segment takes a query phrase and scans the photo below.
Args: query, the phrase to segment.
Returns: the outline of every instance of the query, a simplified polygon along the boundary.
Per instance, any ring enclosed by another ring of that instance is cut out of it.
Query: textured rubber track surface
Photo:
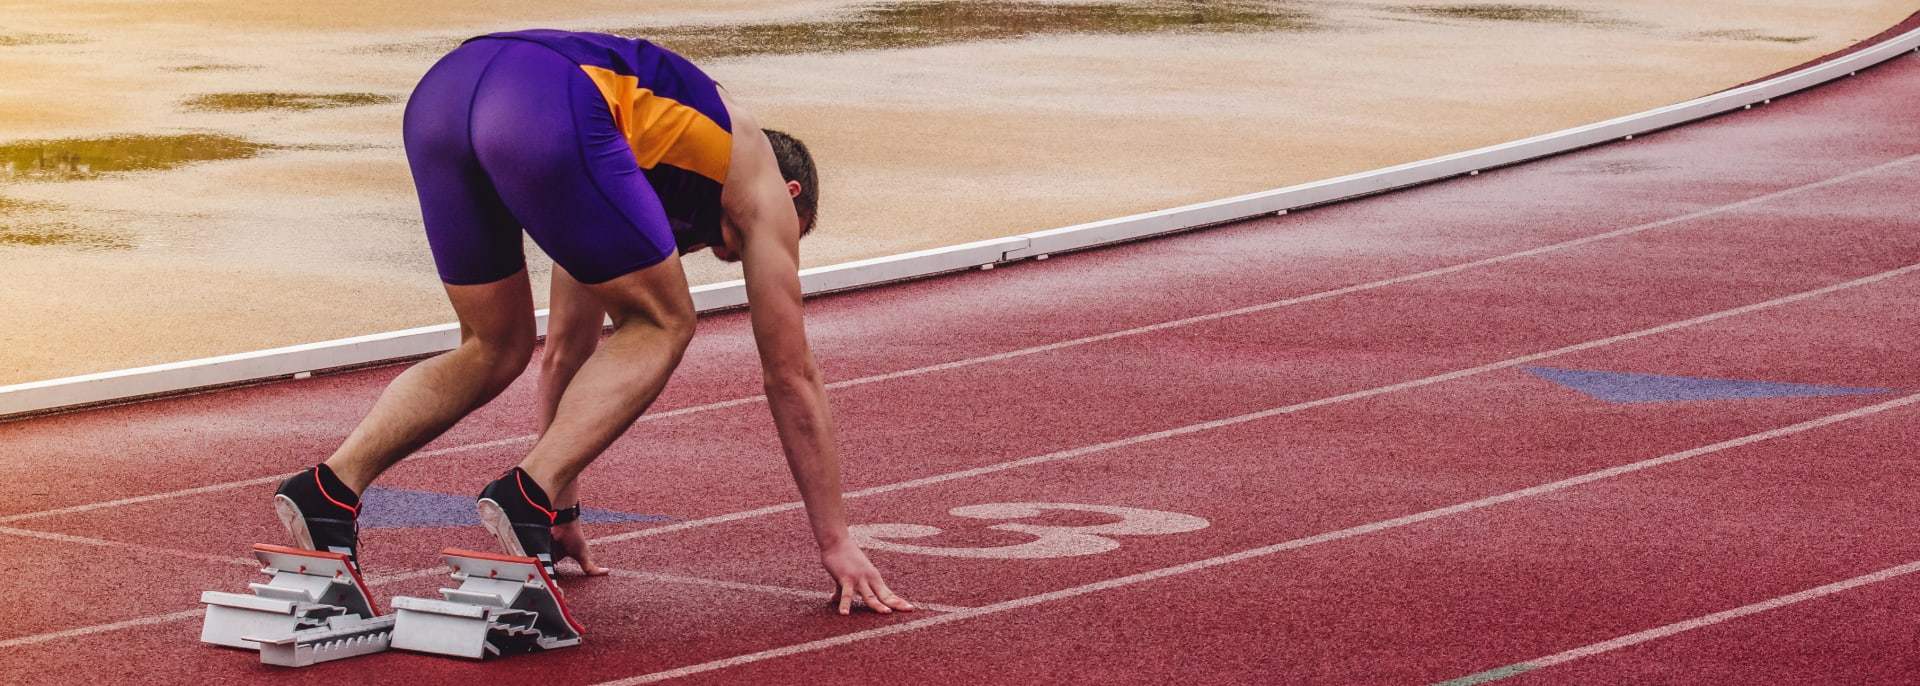
[[[241,591],[256,575],[245,553],[252,542],[286,542],[269,504],[275,481],[327,455],[399,369],[376,369],[0,424],[8,497],[0,505],[0,575],[14,586],[0,631],[0,683],[483,680],[576,683],[673,676],[709,683],[1435,683],[1508,667],[1920,560],[1914,492],[1920,321],[1920,114],[1920,61],[1909,56],[1822,88],[1738,114],[1553,159],[1284,217],[818,300],[809,305],[810,334],[833,391],[853,520],[886,539],[870,549],[894,588],[929,608],[911,615],[835,617],[763,403],[745,316],[706,318],[685,364],[649,416],[586,473],[586,506],[654,519],[589,525],[600,561],[622,574],[560,579],[587,636],[584,647],[479,664],[392,653],[291,671],[196,643],[200,590]],[[1901,576],[1512,676],[1511,683],[1909,683],[1920,679],[1913,576]],[[531,445],[533,375],[379,482],[408,526],[363,531],[361,561],[377,596],[434,594],[440,548],[494,549],[482,527],[428,517],[434,499],[469,497]],[[1540,368],[1871,389],[1860,395],[1612,403],[1529,372]],[[957,508],[1006,502],[1096,506],[978,519]],[[1063,539],[1058,534],[1119,523],[1136,531]]]

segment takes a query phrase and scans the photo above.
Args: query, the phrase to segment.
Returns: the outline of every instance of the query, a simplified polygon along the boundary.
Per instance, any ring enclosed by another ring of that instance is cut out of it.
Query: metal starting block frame
[[[389,646],[396,617],[381,614],[368,595],[365,584],[346,554],[255,544],[253,552],[263,565],[262,572],[273,577],[269,582],[249,584],[253,595],[207,591],[200,598],[208,606],[201,637],[205,643],[259,651],[262,663],[293,667],[385,651]]]
[[[537,559],[446,548],[441,555],[461,584],[458,589],[439,589],[445,600],[404,597],[392,599],[396,615],[391,644],[392,648],[476,659],[489,656],[538,651],[578,645],[582,640],[582,629],[569,614],[559,589]]]

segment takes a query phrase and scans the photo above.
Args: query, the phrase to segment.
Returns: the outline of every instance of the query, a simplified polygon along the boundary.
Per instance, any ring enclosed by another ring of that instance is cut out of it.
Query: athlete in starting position
[[[780,132],[766,131],[723,90],[686,59],[648,43],[599,34],[536,30],[487,35],[467,42],[434,65],[413,93],[405,115],[405,144],[436,266],[461,326],[460,347],[407,369],[386,389],[369,414],[329,459],[286,480],[275,497],[276,510],[299,546],[357,554],[358,497],[378,475],[502,392],[527,367],[536,336],[530,285],[521,246],[522,228],[553,260],[550,328],[542,366],[539,440],[520,464],[483,488],[478,505],[483,522],[509,553],[553,561],[573,556],[592,575],[606,572],[592,562],[578,524],[577,483],[581,471],[635,422],[662,389],[693,335],[696,315],[679,256],[703,249],[742,266],[770,410],[843,615],[856,597],[876,611],[911,610],[850,538],[844,515],[834,431],[820,374],[804,337],[797,243],[814,225],[818,191],[813,163],[804,145]],[[599,342],[605,315],[614,321],[611,335]]]

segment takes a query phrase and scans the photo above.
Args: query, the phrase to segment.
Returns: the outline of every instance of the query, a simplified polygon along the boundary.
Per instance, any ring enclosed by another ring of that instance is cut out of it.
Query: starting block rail
[[[395,616],[386,615],[372,618],[331,617],[325,627],[295,631],[267,637],[246,637],[259,644],[262,663],[290,667],[302,667],[317,663],[387,651],[390,646]]]
[[[392,643],[393,648],[475,659],[574,646],[582,642],[581,628],[569,614],[559,589],[537,559],[452,549],[441,552],[461,587],[440,590],[444,600],[404,597],[392,599],[397,616]]]
[[[262,572],[271,576],[270,582],[249,584],[253,595],[207,591],[201,596],[208,609],[200,638],[203,642],[261,652],[262,663],[298,666],[387,650],[395,617],[382,615],[369,597],[364,583],[350,559],[344,554],[256,543],[252,551],[263,566]]]

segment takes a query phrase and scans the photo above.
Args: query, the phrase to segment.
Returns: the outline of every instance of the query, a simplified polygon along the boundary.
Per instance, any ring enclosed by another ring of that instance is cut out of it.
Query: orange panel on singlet
[[[638,79],[599,67],[581,64],[581,69],[593,80],[600,90],[642,168],[650,169],[662,163],[690,171],[724,184],[730,163],[732,142],[730,132],[698,110],[639,86]]]

